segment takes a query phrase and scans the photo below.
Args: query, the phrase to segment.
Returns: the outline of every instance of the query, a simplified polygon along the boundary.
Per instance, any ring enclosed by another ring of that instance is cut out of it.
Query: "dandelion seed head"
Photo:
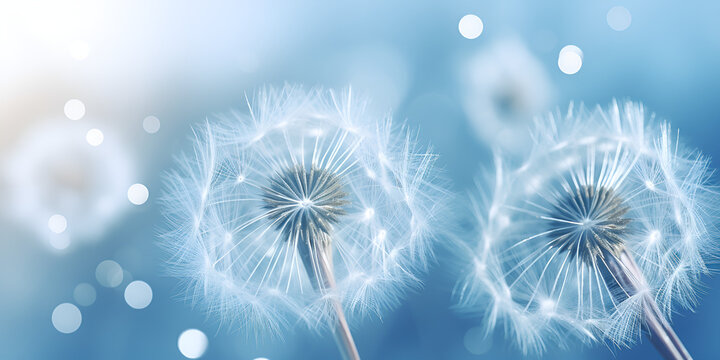
[[[337,223],[340,217],[346,213],[343,208],[347,203],[347,195],[343,190],[343,185],[337,176],[325,170],[312,167],[309,170],[296,166],[285,170],[270,180],[270,185],[263,190],[264,207],[268,212],[268,219],[276,220],[276,228],[283,233],[285,240],[289,240],[299,237],[302,243],[319,239],[328,239],[332,231],[332,225]]]
[[[27,132],[18,138],[16,143],[1,160],[0,181],[6,185],[4,208],[0,210],[15,219],[15,223],[37,233],[37,237],[44,240],[54,248],[64,248],[72,243],[78,244],[98,241],[109,227],[128,210],[127,193],[128,186],[132,184],[136,169],[130,153],[116,137],[105,139],[102,146],[92,147],[85,140],[87,129],[82,123],[61,121],[44,123],[28,128]],[[64,227],[50,227],[59,233],[48,231],[48,219],[57,214],[62,215]]]
[[[628,210],[623,204],[622,200],[609,189],[602,187],[598,189],[587,186],[581,186],[572,189],[554,204],[554,208],[549,219],[549,230],[552,236],[549,244],[569,253],[571,257],[578,257],[587,264],[592,264],[605,252],[614,252],[623,245],[629,219],[624,217]]]
[[[460,66],[459,77],[464,85],[462,103],[477,137],[490,146],[500,148],[504,151],[516,153],[518,149],[525,149],[530,140],[527,128],[531,123],[535,114],[549,110],[555,91],[548,73],[542,64],[524,43],[515,39],[503,39],[491,43]]]
[[[541,353],[548,344],[565,344],[572,338],[585,342],[605,341],[628,346],[639,338],[643,297],[653,297],[667,319],[679,309],[692,309],[697,303],[697,289],[702,274],[707,274],[707,261],[718,253],[713,241],[720,207],[710,177],[707,158],[681,145],[677,133],[666,123],[657,123],[639,103],[613,103],[609,107],[592,109],[571,106],[567,112],[551,114],[535,121],[532,149],[516,167],[511,160],[496,155],[495,169],[486,182],[479,182],[481,195],[475,202],[476,230],[467,243],[466,275],[458,282],[455,294],[460,310],[483,316],[488,332],[502,323],[525,353]],[[643,276],[633,293],[617,296],[625,288],[609,280],[608,263],[621,249],[632,257]]]
[[[283,331],[299,321],[312,328],[328,326],[332,317],[331,304],[337,300],[350,320],[370,314],[381,314],[382,310],[397,304],[405,289],[418,283],[418,276],[426,267],[432,243],[441,229],[446,193],[443,180],[434,168],[435,155],[417,144],[416,137],[403,126],[395,126],[389,117],[376,116],[366,111],[366,101],[354,96],[351,91],[307,90],[290,85],[280,88],[265,88],[246,98],[247,110],[220,116],[195,130],[193,151],[179,158],[178,169],[168,175],[166,194],[162,199],[170,227],[162,243],[171,254],[169,271],[185,282],[190,299],[229,325],[258,329],[260,335],[282,335]],[[313,263],[308,261],[308,254],[324,250],[335,279],[335,287],[318,290]]]

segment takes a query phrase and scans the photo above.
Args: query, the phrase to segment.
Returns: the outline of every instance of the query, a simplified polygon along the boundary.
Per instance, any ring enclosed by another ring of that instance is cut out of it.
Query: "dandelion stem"
[[[646,292],[642,295],[642,300],[644,327],[650,339],[659,353],[666,359],[670,360],[693,359],[661,312],[655,300],[650,293]],[[648,288],[646,279],[629,253],[624,248],[614,254],[607,251],[603,252],[608,273],[604,275],[606,281],[615,286],[616,290],[613,295],[618,301],[622,301]]]
[[[332,268],[332,255],[330,241],[315,241],[318,239],[314,239],[298,246],[298,250],[304,263],[307,272],[315,289],[320,291],[324,294],[335,288],[336,284]],[[330,301],[334,316],[334,334],[337,345],[344,360],[360,360],[359,354],[357,349],[340,302],[334,296]]]

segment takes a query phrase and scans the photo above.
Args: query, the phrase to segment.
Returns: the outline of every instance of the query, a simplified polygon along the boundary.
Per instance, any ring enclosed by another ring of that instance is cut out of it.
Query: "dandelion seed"
[[[171,271],[188,282],[189,293],[224,320],[277,335],[299,319],[312,328],[329,327],[333,331],[341,351],[346,358],[355,359],[358,355],[346,318],[378,313],[398,302],[403,290],[415,283],[429,255],[429,243],[435,236],[444,192],[432,166],[436,157],[418,146],[404,128],[395,128],[389,118],[379,121],[364,112],[364,103],[347,92],[316,90],[308,92],[296,87],[288,86],[281,89],[263,89],[250,101],[247,114],[233,114],[197,131],[195,151],[180,160],[180,169],[169,176],[169,189],[164,199],[171,228],[164,243],[173,254]]]
[[[542,352],[548,342],[564,344],[570,334],[584,342],[593,342],[602,339],[624,346],[632,344],[644,329],[665,358],[684,359],[691,357],[667,321],[675,309],[694,307],[699,276],[708,272],[704,259],[715,254],[711,235],[718,209],[709,180],[708,160],[696,152],[684,150],[677,142],[668,123],[659,126],[647,121],[643,106],[633,103],[613,104],[607,109],[586,110],[570,108],[566,116],[553,115],[537,121],[534,135],[535,143],[531,156],[517,168],[510,167],[498,156],[490,194],[484,202],[476,202],[475,210],[479,233],[469,242],[468,275],[458,283],[456,294],[461,310],[483,314],[489,331],[500,321],[505,323],[524,352]],[[578,159],[570,164],[561,161],[568,158]],[[496,215],[501,210],[510,220],[504,218]]]

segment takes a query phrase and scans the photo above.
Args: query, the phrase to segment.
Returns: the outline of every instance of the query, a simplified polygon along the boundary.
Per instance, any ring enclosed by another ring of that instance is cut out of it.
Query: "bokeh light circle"
[[[583,53],[580,48],[574,45],[567,45],[561,49],[558,58],[558,66],[561,71],[566,74],[570,75],[575,74],[581,69],[583,62]]]
[[[48,226],[51,231],[56,234],[61,234],[66,230],[67,226],[67,222],[66,218],[62,215],[58,214],[54,214],[49,218],[48,222]]]
[[[477,15],[469,14],[462,17],[458,25],[458,29],[462,36],[468,39],[474,39],[480,36],[484,28],[484,25],[481,19]]]
[[[157,133],[160,129],[160,121],[157,117],[153,116],[147,116],[143,121],[143,128],[147,133],[152,134]]]
[[[121,266],[116,262],[111,260],[105,260],[98,265],[96,269],[96,279],[102,286],[112,288],[119,286],[123,280],[123,270]]]
[[[92,146],[97,146],[101,145],[104,140],[104,135],[101,130],[97,129],[92,129],[87,132],[86,137],[86,141]]]
[[[89,306],[93,304],[96,300],[97,294],[95,288],[91,284],[85,283],[79,283],[75,288],[73,293],[73,297],[75,301],[78,305],[85,306]]]
[[[140,205],[144,204],[147,200],[149,196],[149,191],[145,185],[137,183],[132,185],[128,190],[128,198],[131,203],[135,205]]]
[[[196,359],[202,356],[206,351],[208,344],[208,338],[202,331],[195,329],[188,329],[181,334],[178,339],[178,347],[183,356],[190,359]]]
[[[628,9],[622,6],[613,6],[608,12],[606,18],[608,24],[610,28],[616,31],[623,31],[630,27],[632,20],[631,14]]]
[[[126,288],[124,293],[124,297],[127,304],[131,307],[135,309],[143,309],[147,307],[151,303],[153,295],[151,287],[147,283],[143,281],[136,280],[130,283]]]
[[[64,108],[64,113],[68,119],[73,120],[81,120],[84,116],[86,111],[85,106],[81,100],[75,99],[71,99],[65,103]]]
[[[62,333],[69,334],[75,332],[80,326],[82,322],[82,316],[80,310],[74,305],[70,303],[62,303],[55,308],[52,313],[52,323],[56,330]]]

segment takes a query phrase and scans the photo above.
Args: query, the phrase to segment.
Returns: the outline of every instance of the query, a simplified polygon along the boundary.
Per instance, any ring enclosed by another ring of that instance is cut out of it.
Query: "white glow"
[[[82,316],[80,310],[75,305],[68,303],[64,303],[57,306],[52,313],[52,323],[56,330],[62,333],[69,334],[75,332],[80,326],[82,322]]]
[[[128,190],[127,195],[130,202],[135,205],[141,205],[145,203],[148,199],[149,195],[149,191],[145,185],[137,183],[139,184],[133,184]]]
[[[375,210],[372,208],[366,208],[365,212],[364,213],[364,219],[367,220],[371,219],[374,215],[375,214]]]
[[[73,120],[81,120],[84,116],[86,111],[85,106],[81,100],[75,99],[71,99],[65,103],[64,108],[64,113],[68,119]]]
[[[66,230],[67,226],[67,222],[66,218],[62,215],[58,214],[54,214],[49,218],[48,222],[48,226],[50,230],[54,233],[59,234],[63,233]]]
[[[653,244],[657,242],[661,237],[661,235],[660,231],[656,230],[652,230],[648,236],[648,239],[649,243]]]
[[[91,285],[87,283],[81,283],[76,286],[73,293],[73,297],[75,301],[78,305],[85,306],[90,306],[95,302],[96,298],[96,292],[95,288]]]
[[[83,41],[74,41],[69,45],[68,50],[70,54],[74,59],[79,60],[84,60],[89,56],[90,52],[90,47],[88,43]]]
[[[652,181],[648,180],[646,180],[645,183],[646,188],[652,191],[654,191],[656,189],[655,185]]]
[[[622,6],[613,6],[608,12],[606,18],[608,24],[610,28],[616,31],[623,31],[627,29],[631,25],[632,19],[631,15],[628,9]]]
[[[116,262],[111,260],[105,260],[98,265],[96,269],[96,279],[102,286],[109,287],[113,288],[118,286],[122,283],[123,279],[123,270],[121,266]]]
[[[377,238],[381,241],[385,240],[387,236],[387,231],[385,229],[381,229],[379,232]]]
[[[104,140],[104,135],[101,130],[97,129],[92,129],[87,132],[86,137],[86,141],[92,146],[98,146],[102,144]]]
[[[147,133],[152,134],[157,133],[160,129],[160,122],[158,118],[154,116],[147,116],[143,121],[143,128]]]
[[[484,28],[484,26],[482,21],[477,15],[469,14],[462,17],[458,25],[458,29],[462,36],[468,39],[474,39],[481,35]]]
[[[540,309],[542,313],[548,315],[554,313],[555,307],[556,306],[555,301],[554,301],[550,299],[545,299],[540,301]]]
[[[483,354],[487,352],[491,349],[492,345],[492,337],[487,335],[486,330],[482,327],[478,326],[469,329],[465,334],[463,339],[463,343],[465,347],[468,352],[475,355],[479,355]]]
[[[275,246],[270,246],[267,251],[266,251],[264,256],[270,258],[272,258],[276,250]]]
[[[382,162],[387,162],[387,158],[385,154],[383,153],[385,152],[379,152],[378,155],[378,159]]]
[[[143,309],[147,307],[151,302],[153,296],[151,287],[147,283],[143,281],[136,280],[130,283],[126,288],[124,293],[124,297],[127,304],[131,307],[135,309]]]
[[[573,45],[567,45],[561,49],[558,59],[558,66],[563,73],[570,75],[574,74],[578,72],[582,66],[583,60],[583,53],[577,46]]]
[[[202,331],[195,329],[188,329],[181,334],[178,339],[178,348],[182,355],[187,358],[194,359],[201,357],[206,351],[208,344],[208,338]]]

